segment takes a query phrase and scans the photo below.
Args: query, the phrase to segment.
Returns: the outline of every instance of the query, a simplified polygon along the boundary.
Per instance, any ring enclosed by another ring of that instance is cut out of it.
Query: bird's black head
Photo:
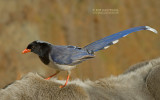
[[[22,53],[24,54],[25,53],[32,52],[38,55],[43,57],[49,54],[49,53],[51,49],[51,45],[50,47],[51,44],[46,42],[37,40],[38,41],[34,41],[30,43],[27,47]]]

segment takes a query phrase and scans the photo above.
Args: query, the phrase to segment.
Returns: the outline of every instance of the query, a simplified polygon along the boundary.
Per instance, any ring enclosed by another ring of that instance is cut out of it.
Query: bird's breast
[[[51,61],[48,65],[48,66],[57,70],[63,71],[67,71],[71,70],[77,66],[64,65],[58,64],[57,64]]]

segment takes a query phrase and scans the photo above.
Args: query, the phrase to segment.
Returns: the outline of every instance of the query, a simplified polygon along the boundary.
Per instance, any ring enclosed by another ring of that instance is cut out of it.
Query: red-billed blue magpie
[[[25,54],[24,53],[32,52],[38,55],[40,59],[44,64],[56,69],[56,73],[53,75],[45,79],[49,79],[60,72],[61,71],[68,71],[68,76],[65,84],[59,87],[61,88],[67,85],[68,79],[69,81],[70,71],[71,69],[75,68],[76,65],[88,59],[94,58],[95,57],[94,53],[100,50],[108,48],[109,46],[114,44],[118,42],[118,39],[122,38],[131,33],[134,32],[142,30],[148,30],[156,33],[158,32],[154,29],[148,26],[140,26],[138,27],[132,28],[116,33],[101,39],[94,42],[82,48],[75,46],[64,46],[54,45],[50,43],[43,41],[39,41],[41,40],[34,41],[28,45],[26,49],[21,53]]]

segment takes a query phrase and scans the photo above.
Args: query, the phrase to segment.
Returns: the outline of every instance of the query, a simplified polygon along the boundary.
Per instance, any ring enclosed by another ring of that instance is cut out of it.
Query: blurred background
[[[23,55],[21,53],[27,46],[31,42],[35,40],[42,40],[47,41],[53,44],[60,45],[73,45],[77,46],[82,47],[94,41],[117,32],[128,29],[133,27],[147,25],[152,27],[156,29],[160,32],[159,28],[160,24],[160,10],[160,0],[116,0],[49,0],[0,0],[0,88],[1,88],[10,83],[21,78],[23,76],[29,72],[34,72],[39,74],[44,77],[47,77],[54,73],[54,69],[49,68],[43,64],[40,60],[36,54],[30,53]],[[107,49],[96,53],[96,58],[86,61],[81,64],[77,66],[77,68],[72,70],[71,79],[79,78],[83,80],[87,79],[94,80],[101,78],[107,77],[111,75],[117,75],[125,71],[129,66],[137,63],[143,61],[159,57],[160,55],[160,36],[153,33],[149,31],[141,31],[131,34],[124,38],[120,39],[119,43],[116,44]],[[58,75],[58,79],[66,79],[67,74],[66,72],[62,72]]]

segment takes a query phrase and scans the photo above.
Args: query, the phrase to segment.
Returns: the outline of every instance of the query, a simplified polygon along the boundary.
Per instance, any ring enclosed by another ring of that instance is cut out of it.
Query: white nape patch
[[[52,44],[50,43],[45,41],[37,40],[35,41],[38,43],[45,43]]]
[[[114,44],[118,43],[119,40],[116,40],[112,42]]]
[[[129,34],[122,36],[125,37]]]
[[[104,49],[106,49],[110,47],[111,46],[108,46],[104,47]]]
[[[36,40],[37,43],[44,43],[46,41]]]
[[[145,29],[153,32],[157,34],[158,33],[157,30],[154,29],[148,26],[144,26],[147,28]]]

